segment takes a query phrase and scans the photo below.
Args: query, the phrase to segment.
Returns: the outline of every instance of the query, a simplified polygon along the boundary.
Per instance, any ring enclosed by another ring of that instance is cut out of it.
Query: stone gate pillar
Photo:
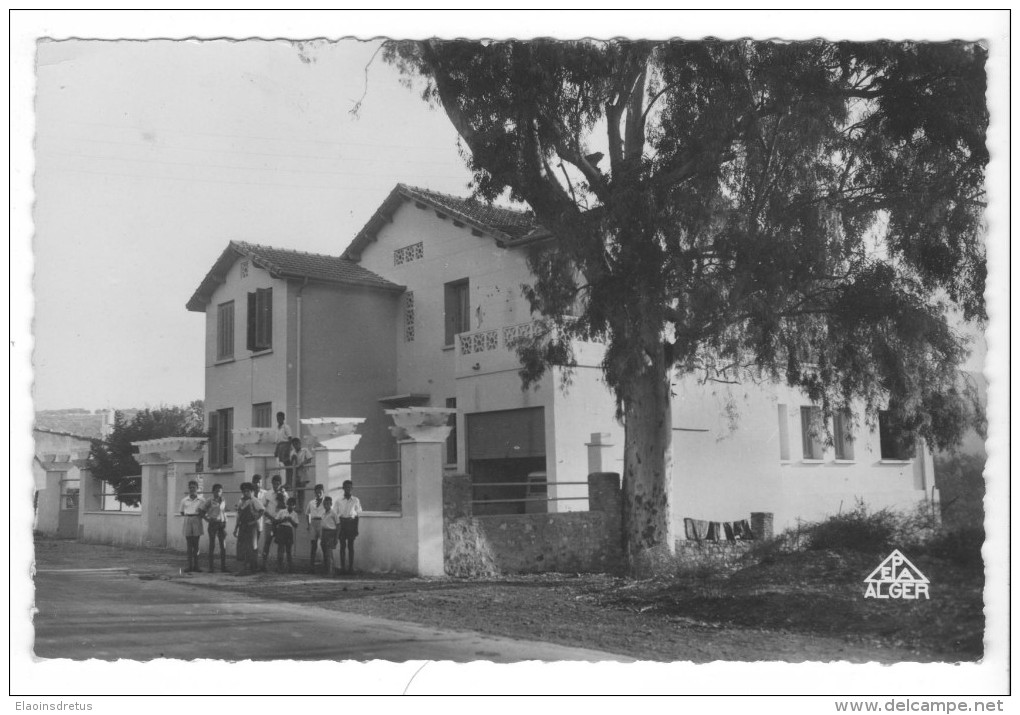
[[[307,445],[313,451],[315,459],[314,464],[315,484],[323,484],[325,493],[335,501],[340,494],[343,481],[351,478],[351,469],[352,453],[363,436],[355,432],[366,418],[340,417],[302,418],[301,423],[305,430]]]
[[[172,437],[131,443],[140,451],[134,458],[142,465],[142,490],[141,507],[142,528],[145,541],[157,546],[170,546],[174,537],[170,534],[178,534],[171,525],[176,523],[171,517],[176,514],[178,505],[186,490],[186,476],[194,473],[197,462],[202,455],[205,438]]]
[[[255,474],[260,474],[263,478],[262,484],[264,488],[269,488],[269,484],[272,473],[278,473],[284,476],[285,470],[279,466],[275,456],[275,428],[241,428],[232,430],[234,450],[244,456],[244,479],[239,481],[250,481]]]
[[[609,433],[590,433],[590,442],[585,445],[587,449],[588,470],[588,474],[602,473],[610,471],[608,460],[608,452],[614,445],[609,441],[611,436]]]
[[[61,492],[61,482],[66,478],[69,471],[75,467],[74,460],[77,454],[65,452],[36,455],[45,472],[45,477],[37,482],[35,486],[38,493],[37,499],[36,530],[45,534],[54,535],[58,533]]]
[[[79,473],[78,518],[77,536],[78,540],[84,540],[86,536],[84,532],[85,524],[84,514],[89,511],[95,511],[101,509],[101,485],[100,480],[96,479],[88,465],[88,454],[79,454],[79,458],[73,461]]]
[[[411,520],[416,538],[414,544],[408,544],[416,550],[417,574],[423,576],[442,576],[444,572],[443,476],[442,447],[450,432],[449,415],[456,414],[456,409],[415,407],[386,410],[396,424],[389,429],[398,442],[401,462],[401,497],[402,517]]]

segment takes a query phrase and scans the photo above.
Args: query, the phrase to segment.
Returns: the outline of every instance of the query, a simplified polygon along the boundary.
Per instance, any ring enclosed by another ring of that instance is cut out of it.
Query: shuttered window
[[[254,404],[252,408],[252,427],[257,428],[272,428],[272,403],[268,402],[264,403]]]
[[[217,312],[217,347],[216,360],[231,359],[234,355],[234,302],[230,301],[219,305]]]
[[[229,408],[209,412],[209,462],[210,468],[215,468],[231,466],[233,458],[232,436],[233,422],[233,410]]]

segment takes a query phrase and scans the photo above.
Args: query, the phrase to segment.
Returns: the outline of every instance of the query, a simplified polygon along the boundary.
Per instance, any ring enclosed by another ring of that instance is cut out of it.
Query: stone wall
[[[470,477],[466,475],[445,475],[443,486],[444,518],[444,556],[446,573],[455,576],[475,576],[502,573],[567,572],[605,572],[618,570],[622,564],[620,476],[614,473],[589,474],[589,511],[560,513],[493,516],[472,516],[470,500]]]
[[[703,541],[677,540],[676,545],[676,558],[683,569],[688,570],[703,568],[720,569],[736,568],[744,555],[757,542],[753,541]]]

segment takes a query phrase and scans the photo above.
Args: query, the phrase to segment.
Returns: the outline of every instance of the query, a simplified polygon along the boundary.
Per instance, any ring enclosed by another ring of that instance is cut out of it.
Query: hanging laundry
[[[707,539],[709,531],[709,522],[705,520],[697,520],[689,518],[684,518],[685,535],[688,540],[699,541]]]

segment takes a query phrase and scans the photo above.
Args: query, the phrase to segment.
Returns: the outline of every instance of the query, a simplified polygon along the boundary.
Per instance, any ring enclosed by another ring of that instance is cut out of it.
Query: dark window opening
[[[247,349],[251,351],[259,351],[272,349],[272,288],[267,289],[258,289],[254,292],[248,294],[247,335]]]
[[[445,346],[453,345],[455,337],[458,333],[469,332],[470,325],[469,280],[464,280],[444,284],[445,333]]]
[[[446,454],[445,463],[449,465],[458,463],[457,432],[457,414],[449,414],[448,423],[452,428],[446,441]],[[457,402],[456,398],[446,398],[446,407],[455,409],[457,406]]]
[[[879,411],[879,425],[881,458],[891,460],[909,460],[914,458],[916,452],[914,436],[897,421],[891,412],[885,411]]]

